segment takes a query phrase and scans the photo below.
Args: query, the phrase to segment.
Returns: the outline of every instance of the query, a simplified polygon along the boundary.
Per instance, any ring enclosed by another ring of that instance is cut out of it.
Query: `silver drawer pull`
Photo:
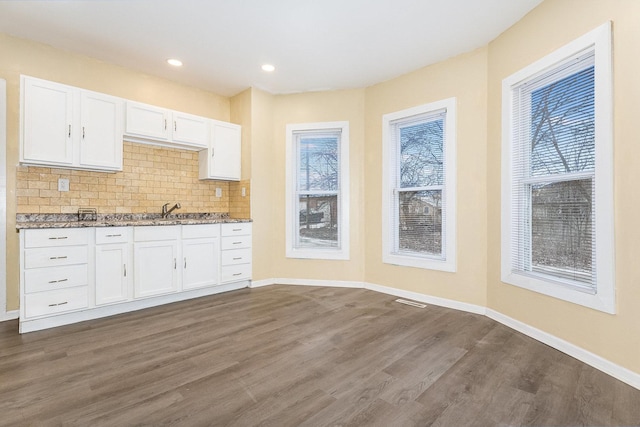
[[[234,257],[233,260],[240,260],[243,258],[241,257]]]
[[[47,282],[51,284],[54,283],[59,283],[68,281],[68,279],[61,279],[59,280],[54,280]]]
[[[69,304],[67,303],[69,302],[65,301],[60,303],[49,304],[49,307],[61,306],[62,305]]]
[[[105,237],[120,237],[123,235],[119,234],[109,234],[105,235]]]
[[[242,229],[240,228],[236,228],[238,229],[234,229],[231,231],[242,231]]]
[[[67,259],[67,256],[59,256],[55,257],[51,257],[48,259],[52,260]]]
[[[231,243],[235,245],[236,244],[240,244],[243,242],[235,242]]]
[[[49,237],[49,240],[61,240],[69,238],[66,236],[61,236],[59,237]]]
[[[237,273],[233,274],[233,276],[239,276],[243,274],[244,273]]]

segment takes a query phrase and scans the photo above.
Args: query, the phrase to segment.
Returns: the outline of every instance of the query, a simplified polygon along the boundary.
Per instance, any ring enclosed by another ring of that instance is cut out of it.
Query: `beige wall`
[[[275,159],[273,124],[274,97],[268,93],[255,89],[251,89],[251,131],[252,135],[251,164],[251,177],[252,191],[251,204],[253,224],[253,280],[260,280],[274,277],[274,248],[276,236],[274,229],[274,224],[277,220],[278,208],[275,204],[273,198],[277,190],[274,179]]]
[[[364,223],[363,200],[364,148],[364,89],[355,90],[275,96],[253,89],[252,94],[253,125],[252,152],[252,217],[254,221],[254,254],[260,254],[254,257],[254,280],[274,278],[362,281],[364,276],[363,248]],[[285,186],[286,162],[286,124],[349,120],[350,128],[350,260],[327,261],[285,258]]]
[[[483,48],[366,89],[366,166],[365,171],[366,229],[366,282],[373,283],[484,306],[486,301],[486,107],[487,49]],[[384,157],[382,150],[382,118],[384,114],[444,99],[456,96],[457,107],[457,272],[452,273],[390,265],[382,262],[382,164]]]
[[[488,116],[488,160],[487,165],[488,195],[488,307],[563,339],[636,372],[640,373],[640,262],[640,228],[635,225],[640,207],[640,196],[637,185],[640,180],[640,146],[637,139],[640,134],[640,86],[637,81],[640,64],[640,2],[632,0],[547,0],[489,45]],[[610,315],[501,283],[500,276],[500,203],[501,83],[502,79],[608,20],[613,22],[614,57],[615,169],[615,214],[617,315]]]
[[[309,93],[274,97],[273,110],[273,128],[272,164],[263,170],[272,176],[272,183],[269,190],[269,201],[274,209],[272,219],[270,249],[275,257],[272,277],[331,280],[362,281],[364,276],[363,237],[364,233],[364,94],[363,89],[341,91]],[[349,142],[350,158],[350,260],[327,261],[285,258],[285,186],[286,162],[286,124],[333,121],[348,121],[350,128]],[[261,179],[254,171],[252,177],[253,181]],[[254,213],[258,208],[254,204]]]
[[[228,98],[198,89],[182,85],[102,62],[97,60],[55,49],[49,46],[11,37],[0,32],[0,78],[7,80],[7,276],[7,310],[18,310],[19,290],[19,266],[18,235],[15,229],[15,218],[17,207],[16,183],[19,146],[19,105],[20,73],[125,98],[226,121],[230,120],[230,107]]]

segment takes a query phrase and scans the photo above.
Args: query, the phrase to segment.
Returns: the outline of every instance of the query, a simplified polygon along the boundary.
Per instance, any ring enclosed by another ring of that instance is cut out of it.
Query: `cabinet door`
[[[214,178],[230,180],[240,180],[241,172],[241,127],[230,123],[215,122],[212,127],[211,146],[209,152],[208,167],[208,178]]]
[[[183,240],[183,289],[191,289],[214,285],[218,283],[219,260],[218,253],[219,243],[217,238],[210,238],[208,239],[191,239]]]
[[[177,241],[151,241],[149,242],[138,242],[134,244],[134,297],[138,298],[171,293],[177,291]]]
[[[81,91],[81,120],[80,139],[80,166],[93,167],[104,169],[117,170],[122,170],[123,120],[123,100],[97,93],[86,91]]]
[[[155,106],[127,101],[126,106],[126,116],[125,133],[135,136],[144,137],[160,140],[168,140],[170,135],[169,130],[169,111]]]
[[[173,112],[172,115],[173,119],[172,140],[176,142],[184,143],[191,146],[196,146],[204,148],[207,148],[209,120],[203,117],[177,112]]]
[[[95,272],[96,276],[95,285],[95,291],[96,305],[100,305],[126,301],[129,299],[129,278],[131,273],[129,263],[129,245],[125,243],[120,244],[116,244],[96,245]]]
[[[30,163],[71,165],[73,161],[73,155],[72,146],[74,129],[72,128],[73,110],[73,92],[71,87],[55,83],[27,77],[23,77],[22,103],[22,136],[20,161]]]

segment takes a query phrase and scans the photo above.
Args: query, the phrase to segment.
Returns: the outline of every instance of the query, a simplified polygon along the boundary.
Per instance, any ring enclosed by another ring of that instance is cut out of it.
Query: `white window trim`
[[[382,126],[383,169],[382,178],[382,258],[384,263],[450,272],[455,272],[457,267],[456,262],[457,245],[456,238],[456,97],[447,99],[383,115]],[[396,230],[391,223],[392,219],[391,212],[394,205],[394,174],[396,158],[395,154],[396,150],[391,133],[391,122],[396,120],[440,110],[446,109],[444,152],[445,174],[445,184],[444,195],[446,199],[444,239],[446,240],[444,259],[441,260],[418,256],[393,254]]]
[[[616,312],[615,294],[614,221],[613,105],[611,43],[611,23],[608,22],[510,76],[503,80],[502,91],[502,165],[501,278],[503,282],[574,303],[612,314]],[[596,267],[596,294],[592,294],[538,278],[528,276],[511,271],[512,196],[511,192],[512,170],[512,141],[511,134],[513,107],[512,88],[535,75],[590,47],[595,48],[595,87],[596,157],[595,161],[596,179],[595,189]]]
[[[350,220],[349,207],[350,202],[349,163],[349,121],[339,121],[335,122],[329,122],[294,124],[286,125],[286,257],[291,258],[337,260],[350,260],[350,231],[349,224]],[[338,202],[339,248],[296,248],[294,243],[297,235],[295,216],[297,207],[295,185],[295,172],[296,157],[294,132],[303,131],[327,130],[340,129],[341,133],[339,148],[339,156],[340,168]]]

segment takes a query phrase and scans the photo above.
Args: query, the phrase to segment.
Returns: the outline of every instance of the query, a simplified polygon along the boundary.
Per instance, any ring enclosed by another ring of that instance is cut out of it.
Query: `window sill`
[[[548,281],[541,278],[510,272],[503,272],[501,280],[505,283],[572,303],[590,308],[610,314],[615,314],[615,299],[613,294],[604,290],[613,288],[610,286],[598,286],[601,290],[594,293],[584,291],[568,286],[564,286],[554,281]]]
[[[348,260],[350,259],[348,251],[341,249],[287,249],[286,258],[303,259],[332,260]]]
[[[456,272],[456,267],[455,262],[451,261],[431,259],[415,256],[411,256],[392,254],[383,254],[383,262],[389,264],[419,268],[449,272]]]

